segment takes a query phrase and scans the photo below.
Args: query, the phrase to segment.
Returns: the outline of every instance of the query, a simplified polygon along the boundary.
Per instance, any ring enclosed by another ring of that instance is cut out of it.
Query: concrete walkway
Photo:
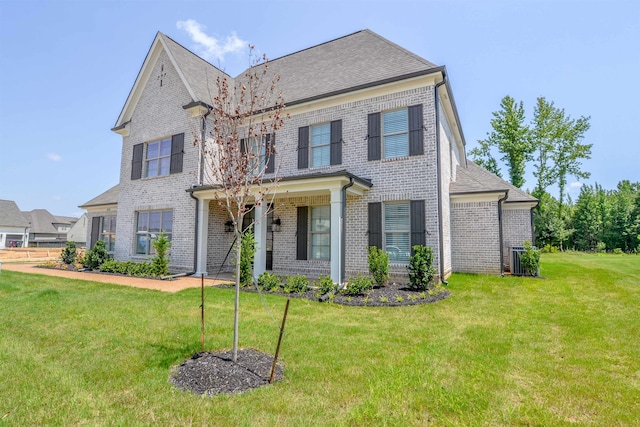
[[[196,288],[201,286],[201,277],[180,277],[170,280],[151,279],[89,272],[79,272],[37,267],[36,263],[23,263],[2,262],[2,270],[33,274],[37,274],[90,281],[122,285],[162,291],[165,292],[177,292],[189,288]],[[204,286],[209,286],[233,282],[233,279],[228,274],[224,274],[217,280],[205,277],[204,282]]]

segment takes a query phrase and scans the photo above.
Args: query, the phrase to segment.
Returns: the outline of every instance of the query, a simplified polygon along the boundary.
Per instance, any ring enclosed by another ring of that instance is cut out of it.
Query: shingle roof
[[[78,207],[82,208],[86,208],[88,207],[105,205],[116,204],[118,203],[119,186],[116,185],[102,193],[89,201]]]
[[[176,61],[187,83],[191,87],[197,99],[193,101],[201,101],[210,104],[213,95],[209,92],[215,90],[216,86],[215,82],[217,77],[226,77],[232,81],[231,77],[213,65],[176,42],[172,39],[159,31],[158,36],[162,38],[165,44]]]
[[[66,224],[70,225],[75,223],[76,221],[77,223],[78,218],[74,217],[64,216],[60,216],[54,215],[55,223],[58,224]]]
[[[58,233],[57,229],[53,225],[56,221],[53,215],[45,209],[35,209],[31,211],[23,212],[26,218],[29,218],[31,223],[30,228],[30,233]]]
[[[20,210],[15,202],[10,200],[0,200],[0,226],[15,227],[28,227],[29,223]]]
[[[450,184],[450,194],[455,194],[478,193],[500,191],[508,191],[508,197],[505,202],[535,202],[537,199],[516,187],[494,174],[481,167],[470,160],[467,160],[467,167],[462,166],[458,166],[456,172],[456,181]]]
[[[268,65],[272,73],[281,77],[277,87],[282,90],[284,99],[287,104],[369,84],[436,68],[436,65],[414,54],[367,29],[269,61]],[[244,77],[245,71],[235,78],[241,81]],[[265,65],[259,65],[258,70]]]

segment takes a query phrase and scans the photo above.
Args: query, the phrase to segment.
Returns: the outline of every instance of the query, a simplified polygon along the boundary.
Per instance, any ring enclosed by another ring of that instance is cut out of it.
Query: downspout
[[[344,283],[345,280],[346,270],[346,213],[347,189],[355,184],[353,178],[349,176],[350,182],[342,187],[342,219],[341,242],[341,251],[340,255],[341,259],[340,278],[340,284]]]
[[[532,246],[535,246],[535,238],[534,219],[534,208],[535,210],[537,206],[530,208],[530,214],[531,234],[531,238]]]
[[[198,250],[199,236],[198,232],[199,218],[198,212],[200,200],[194,196],[192,190],[189,194],[191,198],[195,200],[195,210],[194,233],[194,253],[193,268],[190,272],[161,277],[161,279],[166,279],[170,278],[194,275],[197,271]],[[207,112],[203,116],[202,120],[201,141],[204,147],[204,143],[206,134],[206,118],[212,111],[210,107]],[[202,151],[200,153],[200,169],[199,184],[202,186],[204,174],[204,155]]]
[[[508,195],[508,190],[506,190],[504,196],[498,200],[498,215],[499,237],[500,261],[500,270],[501,276],[504,276],[504,270],[503,251],[504,253],[503,246],[503,235],[502,212],[502,203],[507,199]]]
[[[435,117],[436,149],[437,165],[436,163],[437,181],[438,215],[438,228],[439,234],[438,238],[439,242],[439,261],[440,279],[443,284],[448,285],[448,282],[444,278],[444,249],[443,236],[444,234],[442,218],[442,191],[441,187],[442,183],[441,172],[440,145],[439,114],[438,103],[439,105],[438,88],[446,83],[446,74],[442,71],[443,80],[435,85],[434,90]]]

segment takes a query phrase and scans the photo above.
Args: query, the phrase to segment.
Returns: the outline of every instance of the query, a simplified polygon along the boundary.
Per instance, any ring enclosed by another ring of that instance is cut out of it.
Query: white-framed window
[[[168,138],[157,141],[150,142],[146,144],[145,171],[145,177],[151,177],[169,175],[170,171],[172,138]]]
[[[322,260],[330,260],[330,247],[331,217],[330,206],[312,206],[310,209],[311,222],[310,220],[310,255],[311,259]]]
[[[262,172],[265,166],[265,162],[267,141],[265,136],[262,140],[258,138],[252,137],[249,140],[249,144],[247,148],[247,152],[249,153],[247,167],[248,171],[254,174],[258,174]]]
[[[331,157],[330,149],[331,141],[331,128],[330,123],[311,126],[310,144],[311,148],[311,166],[314,167],[325,166],[330,165]]]
[[[173,210],[159,210],[157,211],[143,211],[137,212],[136,245],[136,254],[149,255],[156,254],[151,244],[158,236],[162,231],[171,241],[172,237]]]
[[[382,113],[382,128],[383,142],[384,158],[391,158],[409,156],[409,141],[408,128],[409,124],[407,107],[396,110],[388,111]]]
[[[389,255],[390,262],[408,262],[411,250],[410,245],[411,238],[410,213],[410,201],[404,202],[387,202],[383,203],[383,226],[384,246],[386,251]]]
[[[99,239],[104,241],[107,252],[113,252],[115,249],[116,227],[116,216],[114,215],[112,216],[105,216],[100,218],[100,226]]]

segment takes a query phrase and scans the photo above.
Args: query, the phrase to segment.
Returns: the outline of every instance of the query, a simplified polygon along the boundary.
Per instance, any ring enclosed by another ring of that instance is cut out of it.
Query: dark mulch
[[[186,360],[173,370],[170,380],[175,386],[185,391],[189,391],[201,395],[214,395],[222,393],[237,393],[263,386],[268,384],[270,374],[273,362],[273,356],[251,349],[240,349],[238,353],[237,363],[232,363],[232,352],[228,351],[216,353],[206,352],[201,352]],[[283,368],[277,364],[273,381],[280,381],[283,377]]]
[[[389,306],[406,306],[433,303],[444,299],[451,295],[449,291],[442,289],[439,293],[429,294],[429,291],[422,292],[413,290],[402,284],[393,283],[381,287],[375,286],[367,295],[347,296],[340,293],[335,294],[331,299],[328,295],[321,298],[316,289],[310,289],[303,293],[286,293],[281,290],[277,291],[263,293],[275,294],[292,298],[298,298],[350,306],[370,306],[374,307]],[[241,291],[257,293],[258,292],[255,288],[245,287]],[[233,285],[222,285],[218,287],[224,287],[233,288]]]

